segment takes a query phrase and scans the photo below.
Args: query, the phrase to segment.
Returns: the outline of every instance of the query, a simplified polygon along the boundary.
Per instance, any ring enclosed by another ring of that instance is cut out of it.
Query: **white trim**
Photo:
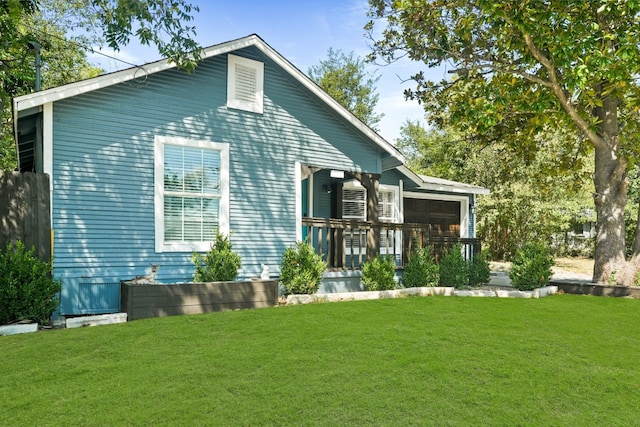
[[[470,213],[469,208],[469,197],[461,195],[436,194],[424,193],[418,193],[407,191],[403,195],[404,198],[424,199],[433,200],[455,201],[460,202],[460,238],[469,238],[469,217]]]
[[[53,211],[54,203],[53,182],[54,178],[53,173],[53,103],[49,102],[43,105],[42,114],[42,140],[43,148],[42,152],[43,158],[43,172],[49,175],[50,214],[51,227],[53,228]]]
[[[308,216],[310,217],[314,217],[314,174],[313,172],[309,175],[308,180],[309,178],[308,185]]]
[[[264,109],[264,63],[230,54],[226,56],[228,60],[227,71],[227,107],[262,114]],[[236,66],[240,66],[255,70],[255,90],[253,103],[236,97],[237,80],[236,82],[237,73]]]
[[[156,135],[154,139],[154,195],[155,229],[155,249],[157,253],[166,252],[202,252],[210,250],[211,242],[164,243],[164,198],[163,194],[164,176],[164,144],[177,145],[218,150],[220,151],[220,188],[221,196],[219,200],[219,218],[218,227],[219,233],[229,236],[229,186],[229,144],[200,140],[195,140],[178,137],[172,137]]]
[[[432,177],[424,177],[419,175],[412,171],[406,166],[403,165],[396,168],[397,170],[425,190],[446,192],[455,193],[475,194],[484,195],[490,194],[490,190],[486,188],[459,182]]]
[[[400,179],[399,182],[398,186],[399,192],[398,190],[399,203],[398,201],[399,207],[399,215],[398,222],[400,223],[404,223],[404,205],[403,201],[404,193],[404,183],[402,179]]]
[[[201,59],[205,59],[252,46],[258,49],[297,80],[300,84],[317,96],[337,113],[381,148],[391,157],[395,158],[400,164],[404,164],[404,156],[391,144],[362,122],[325,92],[308,77],[271,47],[258,36],[254,34],[246,37],[205,48]],[[47,102],[51,102],[143,77],[146,78],[150,75],[167,69],[176,68],[174,64],[165,59],[159,61],[62,86],[14,98],[14,120],[17,120],[20,111],[41,105]]]
[[[295,207],[295,236],[296,242],[302,241],[302,178],[302,164],[297,160],[294,165],[294,169]]]

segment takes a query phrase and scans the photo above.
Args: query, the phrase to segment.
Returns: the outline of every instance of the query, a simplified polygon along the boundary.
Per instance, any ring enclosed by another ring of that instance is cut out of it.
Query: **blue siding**
[[[272,272],[277,272],[282,251],[295,241],[295,162],[330,168],[380,173],[380,151],[306,90],[294,84],[290,77],[269,61],[265,62],[265,110],[263,115],[226,109],[226,59],[225,55],[206,60],[191,74],[170,70],[148,76],[145,82],[118,85],[59,101],[54,104],[53,198],[54,258],[55,275],[64,281],[61,314],[114,311],[113,283],[145,273],[149,263],[160,264],[157,279],[163,282],[191,280],[194,271],[190,253],[155,253],[154,230],[154,135],[165,135],[227,143],[230,147],[230,225],[234,247],[242,257],[241,278],[259,275],[261,262],[269,265]],[[234,53],[264,61],[255,48]],[[316,209],[324,209],[324,201],[319,201]]]

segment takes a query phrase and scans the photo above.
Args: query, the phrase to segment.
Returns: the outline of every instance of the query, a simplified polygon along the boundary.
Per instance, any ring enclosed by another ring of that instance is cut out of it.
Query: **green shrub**
[[[407,264],[405,265],[403,277],[403,283],[405,287],[437,286],[439,278],[439,267],[435,260],[432,247],[429,246],[424,248],[419,248],[411,252],[408,258]]]
[[[197,253],[193,253],[192,260],[195,264],[196,270],[194,277],[194,282],[207,282],[232,281],[236,279],[241,263],[241,257],[232,248],[232,244],[227,236],[225,236],[218,232],[216,235],[215,243],[211,245],[211,249],[204,255]]]
[[[389,290],[395,289],[396,285],[394,278],[395,276],[395,263],[394,258],[390,255],[383,257],[379,255],[372,260],[364,264],[362,270],[362,282],[368,291]]]
[[[35,257],[35,249],[26,250],[22,241],[14,244],[8,244],[4,252],[0,252],[0,324],[28,319],[44,324],[48,323],[52,314],[58,306],[58,294],[61,289],[61,282],[52,278],[52,262],[44,262]]]
[[[512,282],[512,286],[520,290],[530,290],[541,287],[546,286],[552,275],[551,267],[553,266],[554,262],[553,258],[550,254],[550,250],[547,246],[540,244],[528,244],[518,249],[512,262],[512,267],[509,276]]]
[[[490,268],[486,252],[481,252],[474,255],[473,259],[469,263],[469,277],[468,282],[469,286],[474,287],[479,285],[488,283],[490,279]]]
[[[320,255],[316,254],[311,246],[305,242],[298,242],[296,245],[286,248],[282,258],[280,269],[280,282],[285,288],[288,294],[312,294],[318,291],[320,283],[321,277],[327,266]]]
[[[445,253],[440,261],[440,272],[439,283],[444,286],[452,286],[456,288],[463,288],[468,284],[469,278],[469,268],[467,262],[462,254],[462,247],[460,244],[456,244]]]

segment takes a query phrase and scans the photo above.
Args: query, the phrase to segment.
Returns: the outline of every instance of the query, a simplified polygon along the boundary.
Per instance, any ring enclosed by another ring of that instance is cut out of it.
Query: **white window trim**
[[[219,232],[225,235],[229,235],[229,144],[183,138],[179,137],[155,136],[154,141],[154,190],[155,224],[155,249],[156,253],[169,252],[203,252],[209,250],[212,242],[196,242],[164,243],[164,197],[163,193],[164,181],[164,152],[163,148],[165,144],[220,150],[220,184],[219,221],[218,228]]]
[[[405,191],[403,194],[403,198],[425,199],[433,200],[454,201],[460,202],[460,238],[469,238],[469,214],[470,216],[469,207],[469,196],[459,196],[443,194],[416,193]]]
[[[403,218],[400,194],[401,194],[400,187],[391,185],[379,184],[378,191],[381,192],[389,192],[393,193],[394,203],[393,209],[394,209],[392,221],[394,223],[401,223]],[[344,182],[343,188],[351,189],[360,188],[364,189],[365,199],[364,221],[367,221],[367,209],[366,205],[367,195],[366,197],[367,191],[358,180]],[[402,231],[399,230],[395,232],[395,238],[396,244],[394,250],[396,254],[402,254]],[[380,247],[380,253],[384,255],[387,253],[385,247]],[[354,250],[354,255],[359,253],[359,250]],[[389,222],[387,221],[381,221],[382,222]]]
[[[227,107],[262,114],[264,110],[264,64],[261,62],[245,58],[230,54],[228,54],[227,93]],[[241,65],[245,67],[256,69],[256,90],[254,102],[249,102],[235,98],[236,78],[236,74],[235,69],[236,65]]]
[[[387,185],[383,184],[379,184],[379,192],[385,191],[386,192],[392,192],[394,199],[394,213],[393,222],[400,223],[402,218],[401,211],[400,194],[400,190],[398,186]],[[365,202],[364,221],[367,221],[366,200],[366,195],[367,191],[358,180],[354,181],[348,181],[343,184],[343,188],[351,189],[362,188],[365,194]]]

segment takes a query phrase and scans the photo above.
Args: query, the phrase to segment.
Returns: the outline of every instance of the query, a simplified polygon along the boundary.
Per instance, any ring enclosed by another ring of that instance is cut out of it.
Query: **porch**
[[[397,268],[403,268],[407,261],[409,255],[414,249],[432,246],[437,260],[448,249],[459,242],[462,246],[465,259],[470,259],[481,250],[481,241],[476,238],[462,238],[454,233],[443,233],[438,230],[434,230],[433,224],[380,222],[375,224],[370,221],[362,221],[342,219],[303,217],[302,222],[302,237],[312,245],[316,253],[320,254],[327,263],[329,270],[357,271],[361,269],[364,263],[379,254],[393,256]]]

